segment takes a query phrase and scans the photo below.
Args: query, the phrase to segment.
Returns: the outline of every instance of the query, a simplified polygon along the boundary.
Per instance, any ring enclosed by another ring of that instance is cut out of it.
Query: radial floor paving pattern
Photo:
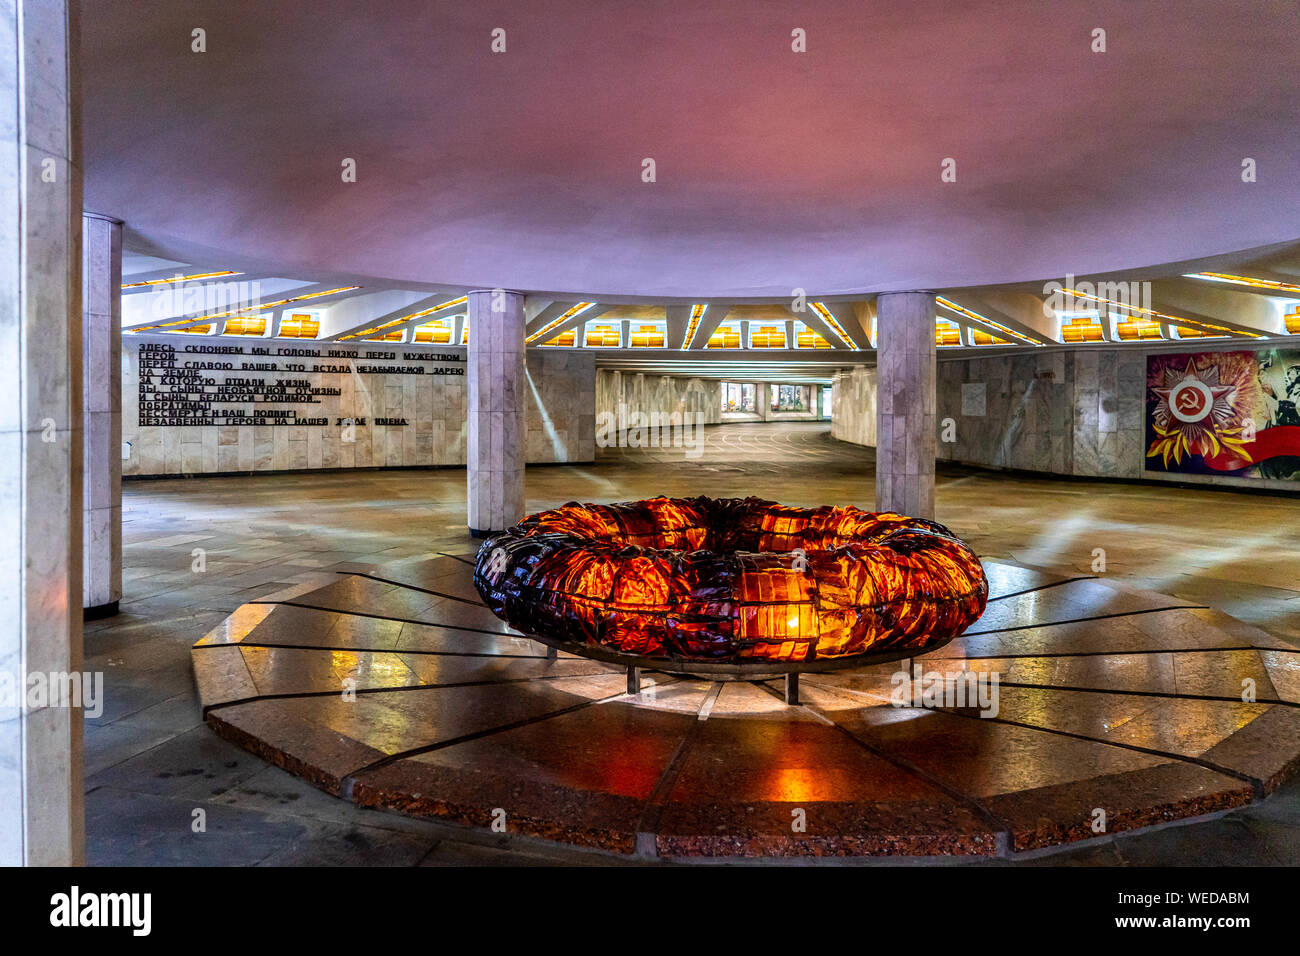
[[[470,555],[441,555],[345,572],[327,586],[278,594],[243,606],[195,645],[192,656],[206,721],[216,732],[331,793],[355,803],[611,851],[664,857],[1013,854],[1092,838],[1101,819],[1110,834],[1241,806],[1272,792],[1300,763],[1300,651],[1217,611],[1090,577],[1064,577],[986,561],[991,587],[989,609],[965,636],[913,663],[917,689],[963,671],[996,679],[996,714],[949,700],[896,702],[899,663],[802,677],[801,704],[786,706],[779,681],[718,683],[652,672],[631,695],[623,669],[549,650],[511,629],[483,607],[472,585]]]

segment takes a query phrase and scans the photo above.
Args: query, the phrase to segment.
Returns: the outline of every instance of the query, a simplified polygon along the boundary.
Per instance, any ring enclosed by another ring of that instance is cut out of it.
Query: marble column
[[[83,528],[83,604],[87,620],[116,614],[122,594],[121,487],[121,222],[107,217],[87,214],[82,217],[82,270],[84,447],[83,460],[84,507]]]
[[[936,391],[935,295],[931,293],[905,292],[878,295],[877,304],[877,413],[876,510],[895,512],[921,518],[934,518],[934,482],[936,447],[935,397]]]
[[[524,295],[498,290],[469,292],[468,317],[470,336],[467,358],[468,417],[467,428],[467,451],[468,526],[472,534],[479,537],[504,530],[524,517],[524,473],[526,457],[525,399],[526,395]]]
[[[69,82],[69,53],[77,44],[76,20],[64,0],[0,0],[0,536],[0,682],[0,865],[64,865],[81,863],[83,853],[82,719],[73,694],[39,695],[40,686],[81,671],[82,442],[80,256],[82,199],[75,86]]]

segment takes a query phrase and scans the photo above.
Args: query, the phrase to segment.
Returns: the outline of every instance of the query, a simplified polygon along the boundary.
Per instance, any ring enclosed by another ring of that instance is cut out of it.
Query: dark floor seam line
[[[1258,698],[1253,701],[1243,701],[1241,697],[1187,694],[1172,692],[1125,690],[1106,688],[1095,688],[1060,685],[1039,684],[999,680],[998,687],[1012,687],[1024,689],[1036,689],[1099,694],[1113,694],[1164,699],[1179,699],[1265,705],[1278,705],[1290,707],[1300,707],[1300,702],[1289,701],[1278,698]],[[886,696],[868,691],[849,688],[833,688],[838,692],[851,695],[860,695],[883,701]],[[933,672],[940,675],[944,672]]]
[[[485,652],[451,651],[438,651],[376,647],[341,647],[329,645],[316,645],[294,644],[248,641],[231,643],[200,645],[193,646],[190,650],[204,650],[212,648],[247,647],[258,647],[272,649],[294,649],[351,653],[383,653],[459,657],[508,659],[515,660],[546,660],[549,656],[538,654],[496,654]]]
[[[581,702],[568,707],[442,741],[389,755],[351,772],[341,778],[339,793],[346,799],[353,803],[353,790],[356,776],[373,772],[399,761],[478,739],[528,726],[571,713],[628,695],[625,690],[604,697]],[[674,679],[665,684],[677,683]]]
[[[1178,605],[1172,606],[1144,609],[1127,612],[1122,612],[1055,621],[1051,621],[982,631],[968,632],[961,635],[962,638],[985,635],[991,635],[1031,629],[1051,627],[1075,623],[1083,623],[1145,614],[1160,613],[1175,610],[1187,610],[1202,609],[1209,610],[1208,606],[1200,605]]]
[[[1063,580],[1042,585],[988,598],[988,603],[992,603],[1010,598],[1072,583],[1085,580],[1098,580],[1095,575],[1082,575],[1075,577],[1067,578]]]
[[[496,680],[469,681],[434,684],[419,684],[374,688],[358,688],[353,692],[358,695],[382,693],[469,687],[507,685],[542,680],[553,680],[599,676],[610,672],[602,672],[594,674],[558,674]],[[340,695],[341,690],[270,693],[207,705],[203,710],[204,718],[210,712],[218,709],[266,700],[284,700],[332,697]]]
[[[1285,701],[1279,698],[1258,698],[1252,701],[1246,701],[1237,696],[1225,696],[1152,691],[1129,690],[1037,684],[998,680],[999,687],[1013,687],[1027,689],[1057,690],[1080,693],[1103,694],[1185,700],[1212,701],[1247,704],[1276,705],[1291,707],[1300,707],[1300,702]]]
[[[916,661],[989,660],[1005,659],[1012,660],[1030,660],[1040,658],[1105,657],[1112,656],[1157,654],[1188,654],[1199,653],[1274,650],[1270,648],[1261,648],[1249,645],[1188,648],[1167,648],[1087,651],[1067,652],[1043,652],[1023,654],[1004,654],[964,655],[960,657],[934,656],[916,656]]]
[[[336,573],[352,576],[361,577],[381,583],[386,583],[399,587],[448,599],[454,600],[477,607],[486,608],[485,604],[480,601],[475,601],[429,588],[361,572],[349,571],[340,571]]]
[[[461,556],[445,552],[436,552],[441,556],[449,557],[471,567],[474,567],[476,563]]]
[[[1255,799],[1261,798],[1264,794],[1263,781],[1242,772],[1218,765],[1198,757],[1177,754],[1059,729],[1029,724],[998,717],[984,717],[976,713],[966,713],[954,708],[932,708],[937,711],[968,719],[984,720],[1009,726],[1013,726],[1095,743],[1187,763],[1251,784]]]
[[[799,705],[818,716],[847,737],[859,747],[927,784],[940,790],[956,800],[975,810],[978,817],[992,829],[995,841],[994,856],[999,855],[997,843],[1001,842],[1008,847],[1012,845],[1013,831],[1010,824],[999,817],[978,798],[962,791],[919,767],[880,749],[868,743],[820,710],[806,704]],[[835,693],[835,688],[829,688],[814,681],[806,681],[811,685],[831,693]],[[774,696],[784,699],[776,689],[764,684],[764,688]]]
[[[408,618],[395,617],[379,614],[302,603],[291,601],[252,601],[247,603],[301,608],[345,615],[432,627],[467,631],[495,636],[516,637],[526,637],[526,635],[506,632],[492,631],[460,625],[453,625]]]
[[[722,689],[722,682],[715,682],[697,710],[696,719],[686,731],[661,775],[643,808],[636,827],[634,837],[636,852],[643,856],[658,857],[657,840],[663,815],[685,762],[686,756],[698,735],[702,724],[706,721]]]

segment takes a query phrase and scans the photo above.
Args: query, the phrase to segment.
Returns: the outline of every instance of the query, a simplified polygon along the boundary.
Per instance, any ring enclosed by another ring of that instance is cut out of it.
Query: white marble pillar
[[[934,518],[934,485],[936,442],[935,401],[936,384],[935,297],[933,293],[905,292],[878,295],[877,304],[877,361],[878,369],[876,483],[876,510],[895,512],[921,518]]]
[[[479,537],[511,527],[524,516],[524,483],[526,452],[526,396],[524,295],[500,290],[469,292],[468,313],[470,336],[467,358],[468,417],[467,430],[468,525],[472,534]]]
[[[81,176],[68,53],[77,43],[76,22],[64,0],[0,0],[0,536],[0,678],[7,688],[0,702],[0,865],[63,865],[81,863],[83,842],[82,721],[80,709],[24,692],[38,675],[59,679],[81,670],[81,586],[82,456],[80,254],[81,230]]]
[[[116,614],[122,594],[121,499],[121,222],[107,217],[85,213],[82,220],[82,270],[84,447],[83,462],[84,506],[83,529],[83,605],[87,620]]]

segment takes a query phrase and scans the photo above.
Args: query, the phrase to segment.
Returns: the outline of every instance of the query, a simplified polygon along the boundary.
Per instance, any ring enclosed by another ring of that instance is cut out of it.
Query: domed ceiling
[[[822,296],[1033,281],[1197,259],[1300,239],[1300,20],[1293,2],[1144,0],[863,3],[859,0],[810,0],[806,3],[626,0],[522,2],[137,1],[82,4],[81,68],[86,208],[121,217],[135,247],[173,258],[224,257],[234,267],[324,272],[414,284],[502,287],[549,294],[634,300],[784,298],[797,288]],[[194,29],[205,30],[206,52],[191,51]],[[942,182],[943,160],[955,160],[956,182]],[[505,29],[505,53],[491,50],[495,28]],[[1106,52],[1093,52],[1095,28],[1105,29]],[[1256,182],[1242,182],[1245,159],[1254,160]],[[355,160],[356,182],[342,181],[346,159]],[[794,52],[796,30],[804,31],[807,52]],[[654,160],[654,182],[645,182],[645,159]]]

